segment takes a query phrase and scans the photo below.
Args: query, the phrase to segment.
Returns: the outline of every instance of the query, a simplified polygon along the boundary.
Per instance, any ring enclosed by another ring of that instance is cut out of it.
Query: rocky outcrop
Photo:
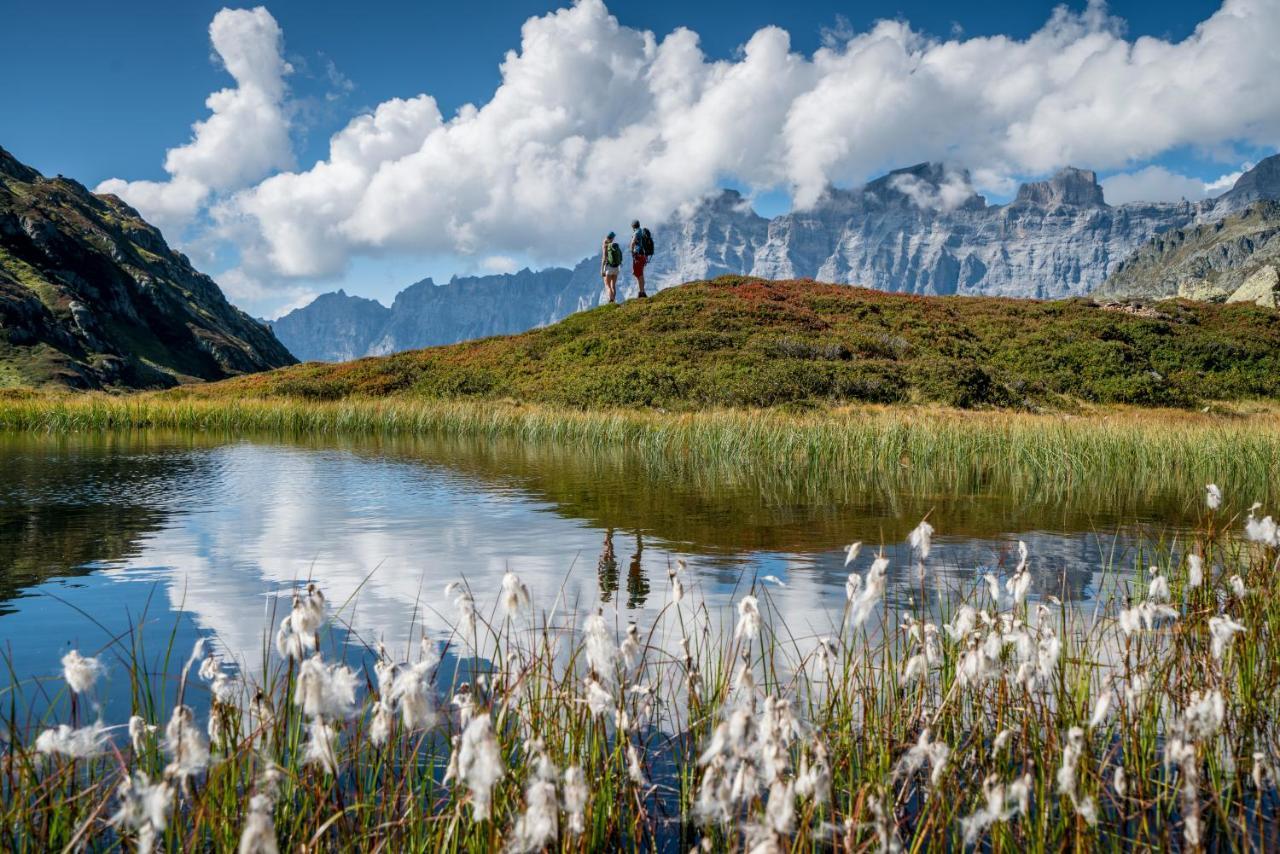
[[[1234,213],[1246,198],[1280,198],[1280,155],[1261,162],[1220,199],[1202,202],[1107,204],[1094,172],[1068,167],[1047,180],[1022,185],[1011,203],[991,206],[973,190],[966,172],[931,162],[897,170],[856,189],[830,189],[812,208],[769,219],[759,216],[739,193],[726,189],[653,231],[659,248],[647,275],[650,290],[725,274],[748,274],[770,279],[808,278],[918,294],[1058,298],[1090,294],[1154,235],[1173,234]],[[411,287],[414,295],[392,306],[392,319],[368,352],[379,353],[528,329],[600,303],[602,296],[596,255],[567,270],[523,271],[515,276],[460,279],[438,286],[428,281]],[[637,289],[628,271],[619,283],[623,296],[633,296]]]
[[[79,183],[63,177],[47,179],[0,148],[0,384],[61,385],[76,388],[157,388],[188,381],[212,380],[291,364],[296,361],[267,328],[230,304],[212,279],[194,269],[186,257],[168,247],[161,234],[116,196],[95,196]]]
[[[1275,308],[1276,269],[1280,266],[1280,204],[1271,200],[1255,203],[1240,213],[1185,229],[1174,229],[1154,237],[1117,268],[1115,272],[1094,294],[1101,300],[1156,300],[1176,297],[1195,300],[1238,302],[1251,302]]]

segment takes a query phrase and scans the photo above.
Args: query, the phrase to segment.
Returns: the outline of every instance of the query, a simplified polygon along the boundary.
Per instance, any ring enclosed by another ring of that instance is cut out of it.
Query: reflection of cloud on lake
[[[716,622],[733,620],[732,603],[755,582],[778,620],[797,639],[834,633],[844,608],[844,551],[830,546],[811,553],[701,550],[698,543],[672,543],[649,531],[617,528],[609,534],[510,481],[491,480],[418,459],[364,452],[242,442],[200,450],[201,463],[174,484],[164,523],[138,540],[136,550],[104,571],[112,581],[160,581],[170,609],[188,611],[200,627],[217,634],[228,651],[256,668],[265,631],[271,631],[288,606],[287,592],[294,583],[314,579],[362,642],[384,641],[401,651],[423,625],[435,637],[447,636],[453,615],[442,589],[451,580],[466,579],[484,613],[491,610],[502,575],[510,567],[531,587],[537,609],[552,610],[561,591],[566,605],[585,613],[607,596],[607,611],[649,626],[669,600],[668,569],[680,558],[687,559],[689,593],[706,599]],[[889,596],[899,605],[910,601],[936,612],[940,597],[976,591],[983,571],[1008,572],[1017,537],[953,538],[940,529],[922,583],[905,544],[886,545],[891,562]],[[1076,600],[1092,595],[1102,547],[1091,534],[1021,534],[1031,548],[1035,592]],[[864,573],[876,547],[868,544],[855,568]],[[274,596],[283,590],[286,597],[269,620]],[[758,580],[775,575],[785,587]]]

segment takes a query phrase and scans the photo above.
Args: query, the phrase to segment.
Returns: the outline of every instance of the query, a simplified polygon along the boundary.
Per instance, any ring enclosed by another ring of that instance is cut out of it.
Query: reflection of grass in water
[[[506,609],[456,588],[447,595],[457,613],[451,653],[468,668],[436,668],[434,649],[379,672],[372,651],[345,651],[346,633],[324,629],[325,618],[339,625],[350,605],[297,604],[290,616],[293,644],[324,647],[333,665],[302,650],[305,665],[263,651],[262,685],[241,684],[215,661],[149,671],[137,633],[108,645],[116,686],[128,680],[141,723],[161,726],[156,734],[86,731],[42,736],[45,755],[30,748],[42,726],[88,723],[92,688],[68,705],[63,687],[10,684],[0,715],[13,748],[5,755],[3,826],[14,849],[100,848],[153,831],[165,847],[231,849],[243,832],[265,829],[282,850],[386,846],[386,850],[603,850],[658,847],[683,851],[705,839],[713,850],[861,850],[878,842],[919,850],[956,848],[968,840],[997,850],[1173,847],[1266,848],[1278,830],[1276,706],[1280,701],[1280,599],[1266,594],[1275,584],[1275,529],[1257,525],[1252,543],[1234,534],[1238,521],[1209,513],[1194,537],[1205,575],[1197,585],[1192,562],[1153,547],[1132,590],[1110,583],[1096,614],[1016,598],[1016,572],[1007,576],[998,600],[984,590],[964,603],[885,605],[865,555],[854,565],[857,581],[846,615],[872,605],[867,622],[855,625],[833,613],[831,638],[795,637],[762,587],[739,592],[737,614],[707,613],[695,588],[635,632],[596,619],[577,625],[563,605],[540,615],[524,602],[518,578],[504,583]],[[173,785],[156,793],[156,810],[126,813],[122,828],[112,831],[107,819],[141,790],[141,776],[122,793],[120,783],[139,771]],[[206,758],[205,713],[173,723],[169,698],[181,678],[189,703],[212,695],[213,761]],[[365,661],[364,675],[336,669],[336,657]],[[479,668],[470,685],[442,684]],[[90,757],[106,738],[119,751]],[[477,806],[491,799],[491,817],[477,819]],[[332,758],[313,748],[335,738]],[[733,632],[713,629],[722,618],[737,624]],[[305,761],[319,752],[334,768]],[[452,695],[450,711],[433,704]]]

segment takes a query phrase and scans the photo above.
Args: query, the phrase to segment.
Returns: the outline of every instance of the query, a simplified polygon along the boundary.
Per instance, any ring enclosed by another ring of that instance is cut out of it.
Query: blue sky
[[[507,51],[521,49],[521,25],[564,5],[544,2],[408,3],[280,0],[265,7],[279,29],[282,60],[288,63],[280,109],[290,151],[266,157],[253,180],[214,186],[171,238],[217,275],[231,269],[230,281],[249,282],[236,297],[260,312],[338,286],[385,299],[420,276],[495,269],[513,263],[573,260],[572,242],[544,252],[510,237],[511,228],[478,229],[467,223],[453,246],[399,232],[371,214],[360,238],[327,265],[280,262],[280,246],[250,248],[244,238],[204,229],[215,206],[273,171],[306,171],[328,156],[329,138],[354,118],[392,99],[430,94],[445,123],[465,104],[486,105],[504,80],[499,67]],[[10,4],[5,13],[7,31],[30,37],[8,38],[0,59],[0,75],[19,84],[0,87],[0,144],[46,173],[65,173],[92,187],[107,179],[165,182],[165,152],[190,142],[193,122],[209,118],[206,97],[234,84],[210,41],[210,23],[225,3],[185,0],[164,2]],[[743,45],[768,25],[788,32],[790,52],[809,59],[824,44],[839,44],[868,31],[881,19],[905,20],[915,34],[940,42],[1001,35],[1018,42],[1044,30],[1057,4],[1050,2],[993,3],[902,0],[857,3],[673,2],[610,2],[607,10],[625,32],[651,30],[659,43],[680,26],[696,31],[705,63],[744,60]],[[1274,150],[1255,123],[1245,123],[1241,138],[1199,140],[1193,131],[1167,134],[1171,143],[1157,151],[1105,153],[1109,164],[1073,163],[1109,174],[1158,167],[1183,178],[1212,181]],[[1147,35],[1176,46],[1219,9],[1220,3],[1194,0],[1155,3],[1114,0],[1105,10],[1114,19],[1105,26],[1124,44]],[[788,207],[807,167],[792,164],[784,177],[730,160],[708,165],[714,184],[757,190],[757,208],[770,215]],[[855,184],[892,165],[894,145],[875,140],[887,153],[827,165],[817,179]],[[993,177],[981,189],[997,200],[1011,192],[1010,180],[1045,173],[1051,161],[1025,157],[1003,169],[975,163]],[[275,210],[255,214],[265,234],[277,223]],[[902,155],[912,160],[934,149],[904,143]],[[630,97],[617,81],[601,87],[613,98]],[[941,155],[966,148],[945,138],[937,147]],[[433,221],[414,225],[423,233],[439,230]],[[1068,4],[1084,20],[1089,14],[1082,3]],[[126,197],[148,214],[147,204],[125,192]],[[1092,150],[1076,142],[1064,152]],[[263,259],[240,263],[257,251]]]

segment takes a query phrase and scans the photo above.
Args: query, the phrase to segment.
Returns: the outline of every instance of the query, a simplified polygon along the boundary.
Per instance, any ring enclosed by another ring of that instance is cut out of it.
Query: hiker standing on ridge
[[[603,240],[601,260],[601,272],[609,303],[616,303],[616,287],[622,261],[622,250],[615,240],[615,233],[610,231]]]
[[[648,228],[642,228],[639,221],[635,219],[632,223],[633,233],[630,248],[633,261],[633,274],[638,284],[638,298],[647,298],[645,287],[645,267],[654,253],[654,244],[652,236]]]

